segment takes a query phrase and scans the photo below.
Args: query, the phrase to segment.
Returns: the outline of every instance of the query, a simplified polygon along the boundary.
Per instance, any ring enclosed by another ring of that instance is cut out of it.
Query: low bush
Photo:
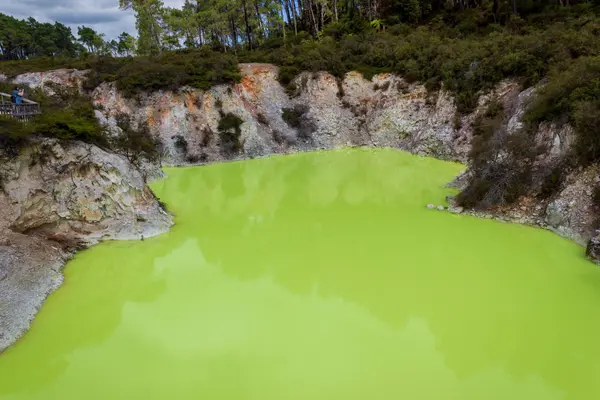
[[[179,135],[176,135],[171,138],[174,139],[174,146],[179,150],[184,153],[187,153],[188,145],[187,141],[186,140],[183,136]]]
[[[79,140],[108,148],[110,144],[104,131],[99,125],[94,113],[94,109],[89,98],[80,94],[78,90],[53,84],[50,88],[54,93],[52,96],[45,94],[39,89],[26,88],[25,91],[28,98],[40,103],[42,113],[31,120],[25,123],[9,118],[4,118],[0,124],[0,141],[4,146],[14,149],[27,142],[28,138],[35,135],[67,140]],[[0,87],[3,91],[10,91],[10,85],[5,84]]]
[[[519,134],[509,135],[504,131],[505,113],[501,103],[493,100],[487,105],[486,109],[475,118],[472,125],[473,133],[472,146],[469,155],[472,177],[467,187],[456,196],[457,204],[467,208],[487,208],[495,205],[513,202],[526,192],[529,187],[531,180],[532,144],[527,140],[528,136]]]
[[[243,121],[241,118],[232,113],[228,113],[222,115],[218,125],[218,131],[219,133],[221,150],[223,154],[229,155],[237,153],[242,150],[241,135],[241,125]]]
[[[123,154],[133,163],[137,165],[143,158],[151,161],[157,161],[161,153],[161,142],[150,134],[149,128],[148,124],[140,124],[134,127],[130,118],[125,114],[121,114],[116,117],[117,125],[123,132],[115,138],[111,138],[110,144],[113,149]]]
[[[282,119],[292,128],[300,128],[302,124],[302,118],[306,111],[302,106],[297,106],[293,108],[282,108]]]
[[[77,140],[115,151],[125,155],[129,160],[136,163],[142,158],[154,160],[158,158],[160,151],[159,143],[151,135],[147,125],[137,126],[133,128],[128,116],[124,114],[117,116],[117,124],[123,132],[119,137],[112,137],[99,124],[90,98],[82,94],[76,89],[54,84],[46,84],[53,94],[49,95],[38,89],[27,88],[25,91],[28,98],[39,103],[43,113],[26,122],[19,121],[9,117],[0,118],[0,146],[10,155],[16,155],[21,147],[26,144],[34,137],[44,137],[53,138],[65,141]],[[0,84],[0,91],[10,91],[10,86],[6,84]]]

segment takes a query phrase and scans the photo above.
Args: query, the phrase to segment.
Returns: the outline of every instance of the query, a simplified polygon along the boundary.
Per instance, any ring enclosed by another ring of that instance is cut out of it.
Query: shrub
[[[117,137],[111,140],[112,148],[123,154],[133,163],[137,165],[143,159],[154,161],[158,160],[161,153],[161,145],[160,141],[151,135],[148,124],[139,124],[134,128],[129,116],[125,114],[120,114],[115,117],[118,126],[123,132]],[[184,141],[186,140],[182,137],[180,137]],[[186,148],[187,150],[187,143],[185,143]]]
[[[542,184],[540,190],[539,197],[543,199],[549,198],[560,190],[561,184],[564,178],[566,167],[563,163],[560,163],[554,167],[543,177]]]
[[[469,208],[479,207],[486,208],[494,205],[513,202],[527,190],[531,177],[531,156],[528,152],[531,148],[531,144],[526,140],[522,140],[528,136],[516,134],[507,136],[504,127],[505,112],[501,103],[495,100],[491,100],[484,111],[478,114],[472,124],[473,134],[472,145],[469,156],[473,177],[465,189],[456,196],[457,203],[464,207]]]
[[[16,121],[11,118],[3,118],[0,122],[0,144],[15,152],[22,144],[27,143],[29,138],[37,135],[65,140],[79,140],[105,147],[109,147],[110,143],[104,131],[99,125],[95,116],[92,104],[89,98],[80,94],[78,90],[62,86],[48,84],[55,94],[51,96],[45,94],[39,89],[26,88],[26,96],[31,99],[40,103],[42,113],[26,123]],[[9,85],[5,84],[0,87],[4,91],[10,90]]]
[[[223,154],[230,155],[239,152],[242,148],[242,144],[240,140],[241,134],[241,124],[244,122],[241,118],[231,113],[223,114],[218,125],[218,129],[220,140],[221,150]]]
[[[171,138],[174,139],[174,146],[182,152],[187,153],[188,148],[188,144],[186,140],[183,136],[179,135],[176,135]]]
[[[282,119],[292,128],[300,128],[302,124],[302,118],[306,111],[306,109],[300,106],[297,106],[293,108],[282,108]]]
[[[209,145],[214,133],[209,127],[205,127],[202,131],[202,137],[201,144],[203,147],[207,147]]]
[[[313,122],[305,116],[309,108],[305,106],[297,105],[293,108],[282,108],[282,119],[292,128],[296,129],[299,138],[301,139],[308,140],[312,138],[312,135],[316,128]]]
[[[341,99],[345,96],[345,92],[343,87],[343,83],[342,79],[338,78],[337,77],[336,81],[338,89],[337,97]]]

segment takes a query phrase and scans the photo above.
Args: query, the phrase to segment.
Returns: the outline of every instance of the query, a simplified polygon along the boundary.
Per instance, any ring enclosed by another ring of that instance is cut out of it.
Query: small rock
[[[591,238],[591,239],[588,243],[586,250],[586,257],[593,262],[600,265],[600,233],[596,232],[595,236]]]
[[[459,214],[463,213],[464,209],[463,207],[459,206],[455,207],[449,207],[448,210],[453,213],[458,214]]]
[[[429,209],[434,209],[435,207],[436,206],[432,204],[428,204],[427,207]]]
[[[437,210],[443,211],[444,209],[445,211],[445,207],[440,205],[438,207],[437,205]]]

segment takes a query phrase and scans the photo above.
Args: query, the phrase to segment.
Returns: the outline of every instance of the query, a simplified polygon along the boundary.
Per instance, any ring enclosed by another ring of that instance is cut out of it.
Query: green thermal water
[[[584,260],[582,248],[547,231],[425,209],[428,203],[441,204],[449,190],[442,187],[463,167],[388,150],[348,150],[294,155],[195,168],[167,169],[169,178],[152,186],[178,218],[171,233],[141,242],[107,242],[80,253],[65,267],[66,284],[50,297],[25,338],[0,356],[0,399],[171,399],[342,400],[357,399],[505,400],[600,399],[600,270]]]

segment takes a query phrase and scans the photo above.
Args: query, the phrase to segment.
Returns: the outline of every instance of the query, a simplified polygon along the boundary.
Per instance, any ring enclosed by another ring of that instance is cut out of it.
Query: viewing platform
[[[9,116],[21,120],[28,120],[41,113],[41,111],[39,103],[24,98],[22,99],[23,103],[21,104],[15,104],[11,102],[11,95],[6,93],[0,92],[0,116]]]

